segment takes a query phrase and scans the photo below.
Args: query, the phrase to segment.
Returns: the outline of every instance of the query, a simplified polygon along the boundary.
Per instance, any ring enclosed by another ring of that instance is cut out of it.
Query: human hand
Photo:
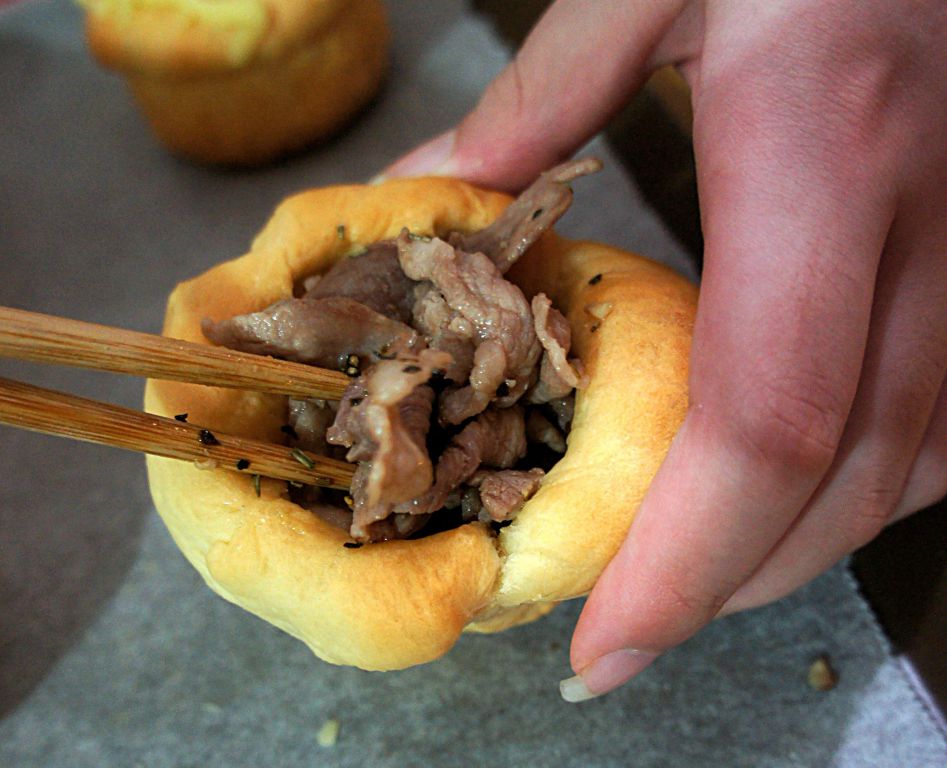
[[[689,412],[620,549],[587,599],[573,638],[571,660],[576,676],[562,684],[563,697],[578,701],[614,689],[717,616],[771,602],[796,589],[878,534],[885,525],[934,502],[947,492],[947,100],[947,6],[940,0],[899,3],[876,0],[781,0],[765,3],[685,0],[557,1],[540,21],[513,62],[489,87],[477,107],[457,127],[394,164],[386,175],[448,174],[497,188],[517,189],[589,140],[659,65],[676,64],[692,87],[694,138],[705,245],[703,282],[693,341]]]

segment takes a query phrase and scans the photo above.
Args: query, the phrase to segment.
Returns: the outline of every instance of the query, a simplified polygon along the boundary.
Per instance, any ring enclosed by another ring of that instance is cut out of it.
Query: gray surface
[[[381,675],[324,665],[294,640],[212,595],[178,554],[149,504],[140,456],[0,428],[0,766],[368,765],[943,766],[947,761],[944,739],[921,707],[844,569],[837,569],[779,605],[721,621],[644,673],[634,684],[601,700],[574,707],[559,701],[555,681],[568,674],[568,639],[579,605],[565,606],[542,622],[495,637],[465,637],[447,657],[426,667]],[[81,41],[78,12],[63,3],[37,3],[0,13],[0,303],[145,330],[157,330],[171,285],[224,258],[240,254],[280,197],[305,186],[366,179],[415,142],[448,126],[469,106],[506,56],[481,23],[462,15],[460,2],[391,2],[397,44],[392,81],[379,102],[342,138],[290,162],[252,173],[217,173],[173,160],[151,141],[119,82],[92,65]],[[577,184],[577,206],[561,229],[631,247],[685,268],[686,261],[613,163],[604,175]],[[119,377],[0,362],[1,374],[137,407],[141,382]],[[830,654],[842,677],[836,690],[817,694],[804,682],[809,661],[820,652]],[[319,748],[315,734],[329,717],[342,723],[337,746]]]

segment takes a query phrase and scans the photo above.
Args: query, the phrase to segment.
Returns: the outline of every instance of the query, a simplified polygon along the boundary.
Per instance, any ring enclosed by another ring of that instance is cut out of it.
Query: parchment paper
[[[847,571],[841,566],[777,605],[720,621],[613,695],[575,707],[560,701],[555,683],[568,674],[568,639],[580,606],[570,603],[538,623],[494,637],[469,636],[441,661],[404,672],[374,674],[322,664],[298,642],[213,595],[180,556],[150,505],[141,456],[0,427],[0,766],[459,766],[945,766],[947,757],[943,734],[913,692],[900,660],[893,657]],[[38,2],[0,12],[0,303],[148,331],[159,330],[166,295],[175,283],[243,251],[281,197],[306,186],[366,180],[406,149],[447,127],[466,111],[509,54],[460,2],[391,1],[395,40],[393,70],[386,92],[342,137],[285,163],[249,173],[202,169],[171,158],[151,139],[120,81],[95,66],[83,45],[80,13],[64,2]],[[687,273],[690,264],[613,161],[603,175],[576,183],[577,203],[559,229],[648,253]],[[140,380],[1,361],[0,374],[140,408]],[[811,660],[828,653],[841,677],[836,689],[818,693],[805,683]],[[333,718],[341,725],[335,746],[319,746],[318,731]],[[607,149],[597,141],[591,150],[609,160]]]

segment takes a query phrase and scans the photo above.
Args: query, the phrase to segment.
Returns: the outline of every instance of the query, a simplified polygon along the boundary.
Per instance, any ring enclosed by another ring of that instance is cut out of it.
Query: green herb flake
[[[308,469],[314,469],[315,464],[303,451],[298,448],[294,448],[291,452],[292,457],[296,459],[297,461]]]

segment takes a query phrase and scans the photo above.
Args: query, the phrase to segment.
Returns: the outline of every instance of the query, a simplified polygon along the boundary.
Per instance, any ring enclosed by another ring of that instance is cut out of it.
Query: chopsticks
[[[146,334],[8,308],[0,308],[0,355],[34,361],[49,362],[150,377],[322,399],[338,399],[350,379],[340,372]],[[299,483],[343,489],[348,488],[355,468],[352,464],[281,445],[219,433],[180,420],[146,413],[0,378],[0,422],[23,428],[178,459],[196,461],[199,466],[215,467]]]
[[[0,356],[122,373],[140,376],[294,396],[338,400],[350,381],[344,373],[233,350],[11,308],[0,307]]]
[[[221,468],[312,485],[343,489],[349,487],[354,468],[351,464],[280,445],[218,433],[174,419],[141,412],[0,378],[0,422],[36,431],[178,459],[196,461],[210,468]]]

